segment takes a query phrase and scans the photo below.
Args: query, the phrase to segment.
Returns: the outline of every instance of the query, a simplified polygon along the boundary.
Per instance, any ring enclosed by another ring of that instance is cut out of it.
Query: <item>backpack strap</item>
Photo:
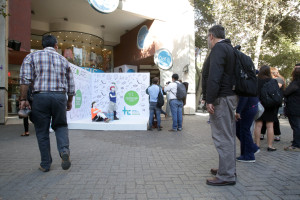
[[[158,98],[158,97],[161,92],[163,96],[162,89],[163,88],[159,85],[156,85],[159,87],[159,90],[157,98]]]
[[[177,100],[177,96],[171,91],[173,90],[170,90],[176,98]],[[179,82],[178,84],[175,80],[175,82],[177,85],[178,88]]]

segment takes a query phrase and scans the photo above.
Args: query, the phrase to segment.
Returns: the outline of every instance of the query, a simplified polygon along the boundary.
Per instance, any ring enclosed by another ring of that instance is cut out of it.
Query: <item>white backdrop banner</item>
[[[150,83],[150,73],[91,73],[72,64],[72,69],[75,81],[76,95],[73,99],[73,105],[72,110],[68,112],[68,122],[87,118],[91,119],[91,106],[92,102],[96,101],[96,107],[104,112],[108,112],[110,100],[109,95],[111,86],[114,86],[116,93],[116,105],[117,117],[121,120],[126,119],[130,119],[138,117],[149,118],[149,97],[145,92]]]
[[[73,97],[72,110],[67,112],[67,117],[69,122],[81,119],[90,117],[91,116],[90,111],[91,113],[91,100],[92,92],[91,88],[92,80],[92,73],[83,69],[72,64],[71,65],[71,66],[74,78],[75,85],[75,89],[76,95]]]

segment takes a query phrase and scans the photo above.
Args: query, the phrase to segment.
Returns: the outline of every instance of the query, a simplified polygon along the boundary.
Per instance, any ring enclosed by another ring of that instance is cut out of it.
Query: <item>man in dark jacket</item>
[[[219,25],[215,25],[209,29],[208,36],[208,45],[211,50],[209,64],[209,69],[208,78],[206,84],[206,104],[207,110],[210,114],[212,136],[214,143],[219,155],[219,169],[211,169],[211,173],[216,175],[216,177],[212,179],[207,179],[207,184],[216,186],[225,185],[234,185],[236,182],[236,168],[235,164],[236,148],[235,136],[236,138],[235,117],[235,110],[237,105],[238,99],[233,90],[232,89],[232,81],[234,77],[235,57],[233,49],[229,40],[225,38],[225,31],[223,27]]]

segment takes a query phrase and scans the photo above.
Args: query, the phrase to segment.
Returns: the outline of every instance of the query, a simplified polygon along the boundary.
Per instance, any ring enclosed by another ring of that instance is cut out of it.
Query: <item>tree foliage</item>
[[[233,45],[241,45],[243,51],[253,58],[256,65],[269,64],[280,69],[281,73],[287,76],[294,66],[295,62],[299,62],[300,57],[299,44],[300,19],[299,10],[300,4],[299,0],[212,0],[195,0],[196,46],[200,48],[206,48],[206,33],[208,28],[213,24],[222,24],[226,30],[226,36],[231,39]]]
[[[10,15],[11,14],[7,13],[6,8],[7,7],[6,2],[7,0],[3,1],[0,1],[0,16],[1,14],[4,18]]]

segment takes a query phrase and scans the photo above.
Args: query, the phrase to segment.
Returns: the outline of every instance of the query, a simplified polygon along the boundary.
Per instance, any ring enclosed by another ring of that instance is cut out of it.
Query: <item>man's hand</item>
[[[72,101],[70,102],[71,101],[67,101],[67,106],[66,110],[69,111],[72,109]]]
[[[214,108],[213,104],[206,104],[207,111],[211,114],[214,114]]]
[[[241,117],[239,113],[236,113],[235,115],[235,119],[237,122],[240,118],[241,120]]]
[[[67,106],[66,110],[69,111],[72,109],[72,104],[73,96],[72,95],[68,95]]]
[[[28,101],[26,100],[27,101],[23,100],[24,101],[20,101],[19,106],[20,111],[21,109],[25,109],[26,108],[31,109],[31,107]]]
[[[20,86],[20,94],[19,101],[20,99],[19,104],[19,108],[21,109],[25,109],[27,107],[29,109],[31,109],[31,107],[28,101],[27,100],[27,93],[29,86],[30,85],[26,85],[22,84]],[[24,101],[21,101],[22,100]]]

